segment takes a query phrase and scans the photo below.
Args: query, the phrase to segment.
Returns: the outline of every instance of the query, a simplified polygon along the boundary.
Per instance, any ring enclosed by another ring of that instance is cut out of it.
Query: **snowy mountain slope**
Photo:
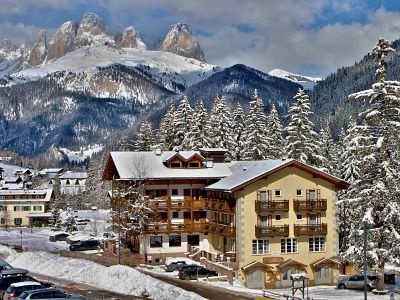
[[[17,79],[15,82],[34,80],[59,72],[71,72],[77,75],[84,75],[86,79],[85,85],[88,85],[93,77],[99,74],[102,69],[115,65],[130,67],[140,68],[144,70],[155,80],[164,87],[175,92],[176,90],[175,86],[180,85],[185,88],[205,79],[214,73],[221,70],[219,67],[171,53],[159,51],[148,51],[131,48],[120,48],[108,46],[98,46],[94,47],[87,47],[81,48],[62,57],[54,61],[43,64],[39,67],[24,70],[11,75],[10,78]]]
[[[269,74],[269,75],[285,79],[299,84],[303,86],[304,90],[305,89],[311,90],[317,82],[322,80],[322,78],[312,77],[296,74],[280,69],[274,69],[267,73]]]

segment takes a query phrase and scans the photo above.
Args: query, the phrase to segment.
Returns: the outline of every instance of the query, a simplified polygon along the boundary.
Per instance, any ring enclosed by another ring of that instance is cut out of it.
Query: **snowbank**
[[[175,286],[163,282],[129,267],[120,265],[108,267],[103,266],[90,261],[61,257],[50,253],[42,252],[33,252],[17,253],[4,246],[0,246],[0,253],[8,254],[7,261],[14,266],[19,268],[23,268],[36,273],[93,285],[119,293],[136,296],[140,296],[147,293],[151,299],[163,299],[190,300],[205,299],[195,293],[189,292]]]

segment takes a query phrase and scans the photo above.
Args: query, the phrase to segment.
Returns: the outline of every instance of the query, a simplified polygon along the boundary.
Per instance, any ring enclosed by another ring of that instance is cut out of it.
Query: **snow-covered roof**
[[[62,175],[58,177],[61,179],[86,179],[88,177],[87,172],[69,172],[69,171],[65,173]]]
[[[18,189],[10,190],[12,189],[8,189],[4,190],[0,190],[0,196],[7,196],[12,195],[18,197],[18,196],[29,195],[43,195],[44,197],[45,198],[35,199],[19,199],[17,198],[13,199],[9,199],[13,202],[24,201],[24,202],[33,201],[50,201],[52,194],[53,189]]]
[[[22,179],[20,177],[16,176],[6,176],[8,177],[3,177],[4,182],[7,183],[16,183],[22,181]]]
[[[63,169],[61,168],[45,168],[47,169],[42,169],[39,173],[42,175],[44,175],[48,173],[58,173],[63,171]]]
[[[169,168],[163,163],[165,158],[178,153],[174,151],[164,152],[164,155],[157,155],[153,152],[111,152],[110,155],[120,179],[134,179],[139,177],[137,173],[141,173],[140,177],[144,179],[161,179],[184,178],[190,179],[193,178],[222,178],[231,174],[230,167],[233,163],[215,163],[211,168]],[[189,150],[187,154],[184,150],[178,154],[184,153],[185,157],[192,156],[193,152]],[[198,151],[193,153],[200,155]],[[104,179],[110,179],[106,175]]]
[[[199,148],[199,151],[210,152],[227,152],[228,150],[224,148],[210,148],[202,147],[204,148]]]
[[[32,286],[36,285],[38,286],[42,285],[38,282],[32,281],[26,281],[22,282],[16,282],[11,284],[11,286],[16,287],[28,286]]]
[[[19,174],[32,173],[29,169],[25,168],[27,169],[18,169],[14,171],[14,174]]]
[[[330,175],[318,169],[292,159],[285,160],[272,160],[250,161],[246,161],[234,162],[231,168],[232,174],[211,185],[205,187],[205,189],[215,190],[232,191],[248,183],[258,179],[266,175],[266,174],[274,172],[284,167],[294,165],[308,172],[312,173],[316,176],[320,177],[335,183],[337,186],[344,187],[348,187],[349,184],[341,179]]]
[[[162,154],[163,160],[163,162],[167,162],[168,161],[175,156],[179,156],[183,158],[183,159],[187,161],[191,159],[192,157],[197,155],[200,156],[199,152],[197,151],[172,151],[170,152],[165,152],[163,156]]]
[[[50,213],[31,213],[26,216],[29,218],[48,218],[52,217],[52,213],[48,212]]]

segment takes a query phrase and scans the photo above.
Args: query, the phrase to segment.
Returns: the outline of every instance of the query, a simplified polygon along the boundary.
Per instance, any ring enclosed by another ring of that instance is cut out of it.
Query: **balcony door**
[[[272,199],[272,194],[271,190],[263,190],[259,191],[259,201],[263,203],[268,202],[266,201],[271,201]]]
[[[321,223],[321,215],[319,214],[309,214],[308,217],[308,225],[320,225]]]
[[[260,216],[260,226],[263,227],[271,227],[272,225],[272,215],[267,215],[269,216]]]
[[[316,200],[320,199],[320,190],[318,189],[308,189],[307,192],[306,196],[308,201],[318,201]]]

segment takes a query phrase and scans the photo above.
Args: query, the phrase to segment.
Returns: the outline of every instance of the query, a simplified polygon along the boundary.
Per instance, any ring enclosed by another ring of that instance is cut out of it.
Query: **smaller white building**
[[[87,176],[88,178],[87,172],[72,172],[68,171],[63,174],[64,175],[59,176],[60,182],[60,190],[62,194],[75,195],[76,195],[82,192],[86,191],[86,184]]]

